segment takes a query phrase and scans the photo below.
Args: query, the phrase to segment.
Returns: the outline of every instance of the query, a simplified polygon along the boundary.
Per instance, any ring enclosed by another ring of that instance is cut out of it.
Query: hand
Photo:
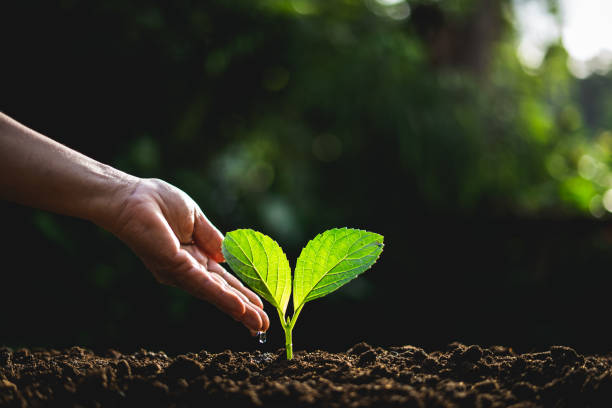
[[[223,236],[208,220],[194,201],[186,194],[172,185],[157,179],[136,179],[134,185],[123,189],[116,200],[122,204],[116,211],[117,215],[110,230],[128,245],[139,257],[160,283],[181,288],[196,297],[208,301],[238,321],[242,322],[254,335],[256,331],[266,331],[270,323],[259,297],[218,264],[224,260],[221,250]]]
[[[160,180],[136,178],[72,150],[28,128],[0,112],[0,196],[19,203],[89,220],[111,231],[131,247],[160,282],[180,287],[195,296],[210,302],[243,324],[253,332],[268,330],[269,322],[260,299],[217,263],[223,261],[221,246],[223,236],[206,218],[195,202],[180,190]]]

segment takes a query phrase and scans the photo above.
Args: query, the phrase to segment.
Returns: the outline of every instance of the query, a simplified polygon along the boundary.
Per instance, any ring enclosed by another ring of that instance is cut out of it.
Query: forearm
[[[94,160],[46,137],[22,125],[0,112],[0,197],[12,201],[46,210],[89,220],[105,228],[111,228],[115,213],[121,210],[117,206],[121,205],[121,197],[136,183],[138,179]]]

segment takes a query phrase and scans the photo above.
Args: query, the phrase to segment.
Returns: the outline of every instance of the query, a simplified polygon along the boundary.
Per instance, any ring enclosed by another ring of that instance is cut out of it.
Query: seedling
[[[324,296],[336,290],[368,269],[376,262],[383,249],[383,235],[356,229],[341,228],[328,230],[318,235],[304,247],[297,261],[292,284],[291,270],[286,256],[278,244],[271,238],[259,232],[248,229],[240,229],[227,233],[222,246],[222,251],[227,262],[240,279],[277,309],[285,335],[286,353],[289,360],[293,358],[292,341],[292,330],[301,311],[307,302]],[[286,310],[293,290],[293,317],[286,316]]]

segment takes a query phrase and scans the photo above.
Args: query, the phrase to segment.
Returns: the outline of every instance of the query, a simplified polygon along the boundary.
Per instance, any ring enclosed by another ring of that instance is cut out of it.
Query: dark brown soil
[[[553,347],[548,351],[518,355],[508,348],[499,346],[484,348],[453,343],[444,351],[427,352],[420,348],[411,346],[379,348],[361,342],[342,354],[320,351],[295,353],[294,360],[286,362],[283,349],[274,353],[226,351],[216,354],[203,351],[170,357],[162,352],[141,351],[128,356],[112,350],[101,356],[79,347],[61,351],[0,348],[0,406],[18,407],[61,406],[108,407],[162,406],[183,407],[199,406],[350,407],[606,407],[612,406],[612,358],[605,356],[584,356],[567,347]]]

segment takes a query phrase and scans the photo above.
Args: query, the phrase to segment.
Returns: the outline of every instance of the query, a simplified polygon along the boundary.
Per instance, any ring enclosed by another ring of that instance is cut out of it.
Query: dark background
[[[34,129],[92,157],[138,176],[162,178],[189,193],[222,232],[248,226],[274,237],[286,251],[292,268],[303,245],[316,234],[332,227],[350,226],[384,234],[386,247],[377,265],[336,293],[306,305],[294,330],[294,349],[343,350],[362,339],[376,345],[414,344],[429,349],[455,342],[507,345],[525,351],[564,343],[585,352],[608,352],[612,339],[609,328],[612,251],[612,230],[603,203],[612,176],[612,110],[612,76],[603,73],[575,79],[567,69],[567,55],[561,44],[552,44],[540,69],[526,70],[516,58],[517,31],[513,23],[511,2],[479,0],[441,2],[411,1],[388,7],[372,0],[214,1],[23,1],[3,6],[0,15],[0,110]],[[101,350],[110,347],[128,351],[142,347],[176,352],[225,349],[250,350],[259,347],[243,328],[208,304],[156,283],[136,257],[116,238],[88,223],[0,201],[3,263],[0,285],[0,345],[62,347],[80,344]],[[274,309],[266,305],[272,323],[265,350],[280,348],[285,341]]]

